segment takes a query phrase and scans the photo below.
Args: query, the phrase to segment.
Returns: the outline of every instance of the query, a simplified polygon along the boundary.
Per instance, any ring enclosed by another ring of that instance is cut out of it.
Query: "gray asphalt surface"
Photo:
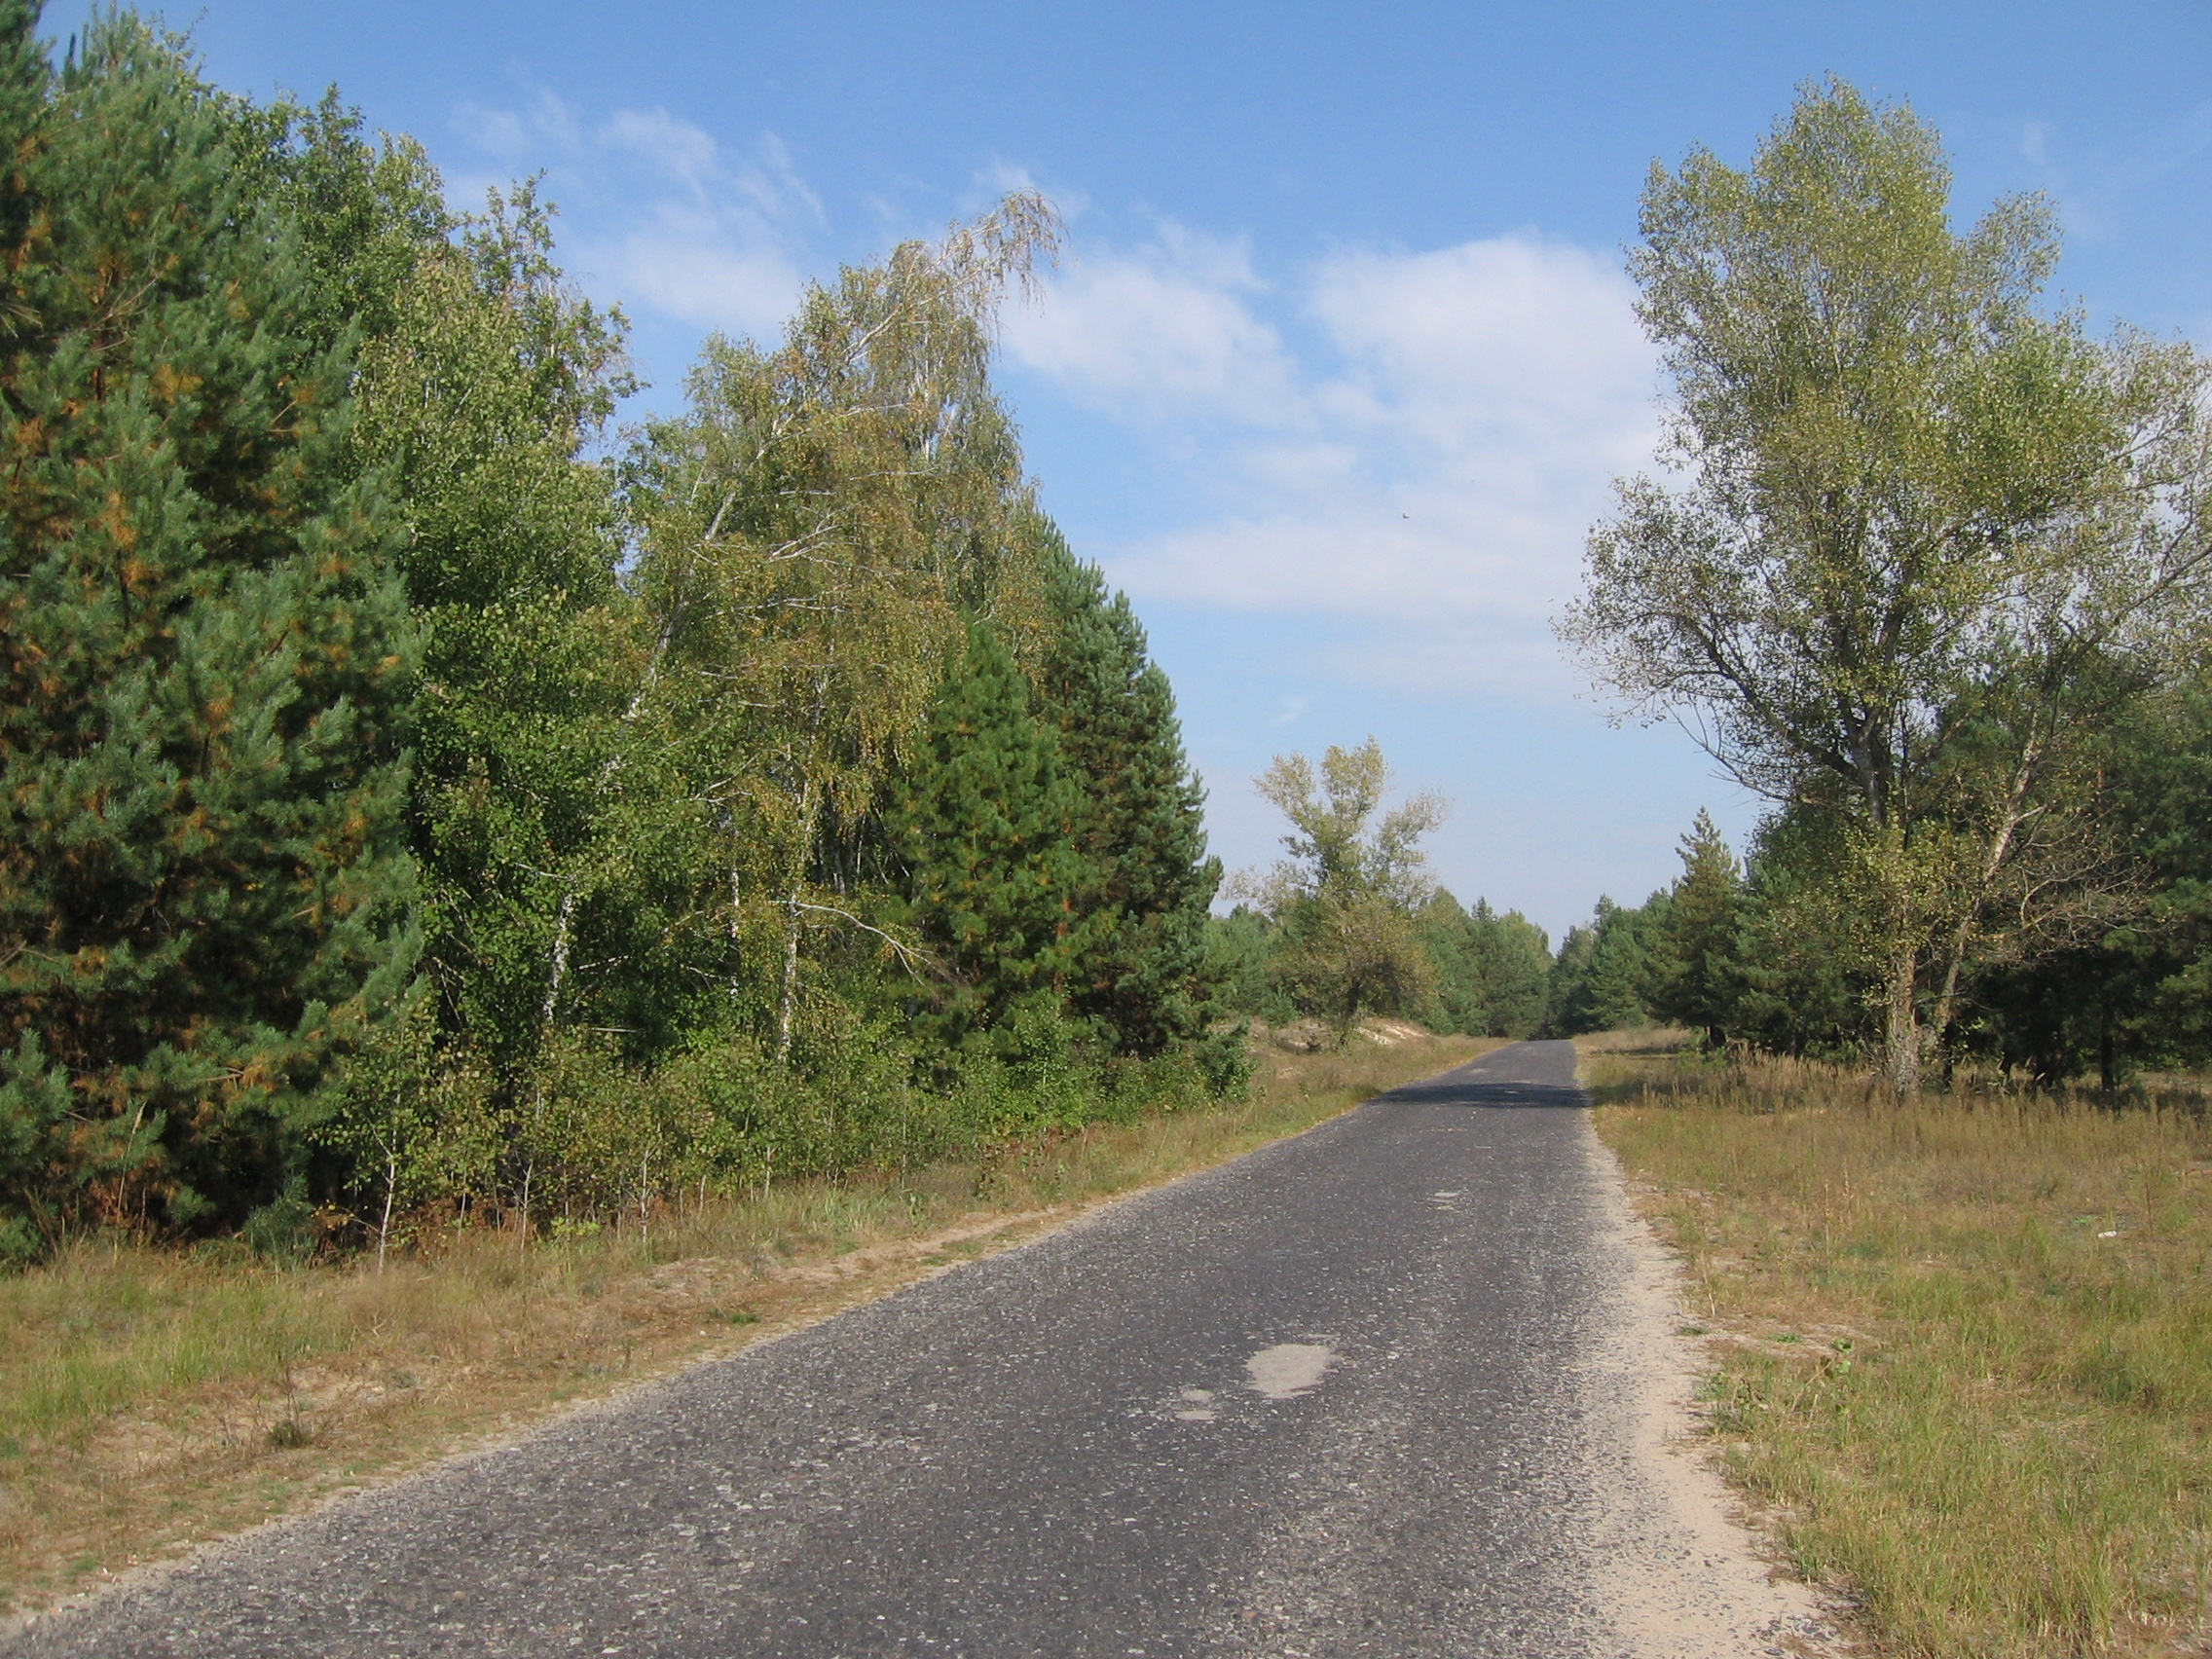
[[[1303,1136],[1114,1206],[1084,1223],[561,1421],[531,1437],[262,1531],[18,1634],[8,1655],[483,1655],[834,1656],[1530,1655],[1617,1652],[1598,1583],[1605,1447],[1595,1445],[1584,1377],[1619,1268],[1592,1238],[1601,1183],[1567,1043],[1530,1043],[1383,1096]]]

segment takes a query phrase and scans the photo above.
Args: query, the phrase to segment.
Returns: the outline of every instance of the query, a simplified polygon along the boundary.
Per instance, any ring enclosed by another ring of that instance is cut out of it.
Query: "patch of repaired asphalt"
[[[1319,1343],[1282,1343],[1261,1349],[1246,1359],[1247,1385],[1272,1400],[1292,1399],[1311,1391],[1321,1381],[1336,1358],[1333,1348]]]
[[[1804,1593],[1768,1582],[1704,1471],[1668,1445],[1687,1360],[1669,1331],[1667,1264],[1630,1218],[1573,1083],[1570,1047],[1530,1043],[1384,1097],[1302,1136],[1104,1210],[1085,1223],[552,1424],[538,1434],[260,1531],[30,1627],[0,1649],[21,1655],[1266,1655],[1739,1656],[1818,1632]]]

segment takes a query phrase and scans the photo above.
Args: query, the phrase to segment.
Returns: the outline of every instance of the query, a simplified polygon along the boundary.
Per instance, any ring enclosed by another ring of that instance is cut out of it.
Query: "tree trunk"
[[[1975,887],[1947,941],[1944,970],[1928,1027],[1929,1039],[1943,1051],[1946,1087],[1952,1071],[1951,1028],[1955,1018],[1963,966],[1982,904],[1987,901],[2010,853],[2025,816],[2027,799],[2041,755],[2041,746],[2031,744],[2015,770],[2005,812],[1987,848]]]
[[[549,1032],[556,1015],[570,959],[575,893],[571,885],[565,891],[557,910],[555,932],[550,957],[548,981],[541,1007],[541,1041]]]
[[[730,912],[727,931],[730,944],[732,969],[727,985],[728,995],[733,1005],[742,1002],[742,976],[740,971],[742,960],[742,896],[740,867],[733,856],[728,872]]]
[[[780,1063],[787,1062],[792,1045],[799,946],[800,913],[798,905],[798,889],[794,884],[788,903],[787,928],[778,1018],[777,1059]]]
[[[777,1059],[780,1064],[787,1061],[792,1048],[801,923],[800,896],[803,889],[806,859],[813,846],[812,779],[803,783],[798,795],[799,840],[790,877],[785,946],[778,1018]]]
[[[377,1259],[377,1273],[382,1275],[386,1268],[389,1227],[394,1206],[396,1191],[396,1140],[387,1140],[386,1147],[387,1157],[387,1188],[379,1229]]]
[[[1900,1101],[1918,1094],[1922,1054],[1922,1032],[1917,1013],[1917,951],[1904,947],[1892,956],[1887,985],[1885,1065],[1892,1090]]]
[[[545,1102],[544,1049],[555,1018],[569,964],[575,892],[572,886],[566,891],[558,907],[546,992],[542,1001],[538,1075],[533,1093],[532,1109],[525,1133],[528,1137],[520,1207],[522,1240],[528,1243],[537,1135]]]

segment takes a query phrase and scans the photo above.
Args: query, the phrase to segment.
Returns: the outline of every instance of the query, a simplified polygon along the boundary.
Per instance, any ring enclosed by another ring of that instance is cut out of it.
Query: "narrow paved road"
[[[1526,1655],[1777,1652],[1758,1632],[1779,1613],[1732,1536],[1681,1521],[1656,1474],[1636,1356],[1654,1316],[1607,1163],[1591,1135],[1568,1044],[1525,1044],[1372,1102],[1301,1137],[1112,1207],[1082,1224],[562,1421],[530,1438],[256,1534],[29,1629],[0,1650],[20,1655],[486,1655],[844,1656]]]

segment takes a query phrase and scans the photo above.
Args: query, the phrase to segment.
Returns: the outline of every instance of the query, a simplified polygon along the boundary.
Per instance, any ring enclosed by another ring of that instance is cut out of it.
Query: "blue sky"
[[[1945,133],[1967,216],[2003,191],[2048,191],[2069,232],[2059,287],[2093,317],[2212,340],[2212,9],[2194,3],[1508,5],[606,5],[212,0],[167,17],[191,28],[214,80],[251,93],[339,86],[376,126],[421,137],[461,195],[542,169],[577,282],[629,311],[648,407],[669,406],[707,330],[772,335],[799,283],[983,208],[1011,184],[1036,184],[1067,214],[1071,252],[1039,306],[1008,313],[1004,374],[1049,510],[1136,601],[1180,695],[1190,748],[1209,783],[1214,844],[1232,866],[1267,860],[1275,831],[1249,782],[1274,752],[1380,737],[1406,784],[1454,798],[1435,863],[1456,893],[1524,909],[1556,936],[1604,891],[1633,901],[1673,875],[1675,842],[1703,804],[1739,839],[1756,814],[1677,731],[1612,728],[1548,636],[1611,475],[1643,464],[1658,387],[1619,272],[1645,170],[1700,142],[1739,162],[1806,78],[1831,72],[1912,104]],[[50,8],[49,32],[66,33],[87,8]]]

